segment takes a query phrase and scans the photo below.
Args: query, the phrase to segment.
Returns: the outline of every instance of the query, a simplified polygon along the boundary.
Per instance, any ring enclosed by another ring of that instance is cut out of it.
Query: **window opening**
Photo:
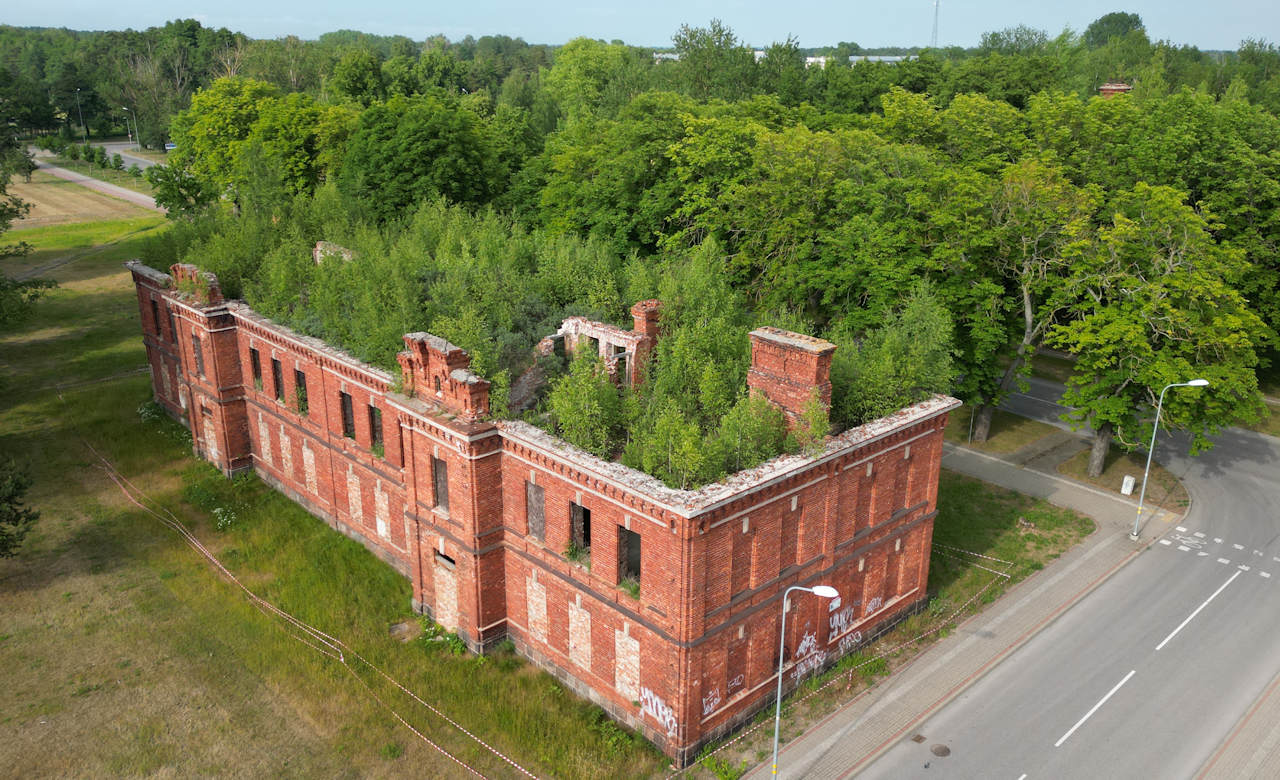
[[[297,409],[300,415],[307,416],[309,409],[307,389],[306,376],[303,371],[295,369],[295,398]]]
[[[447,515],[449,511],[449,502],[447,468],[446,462],[436,457],[432,457],[432,474],[436,508]]]
[[[455,560],[451,557],[437,550],[434,553],[435,560],[450,569],[454,569],[456,565]]]
[[[340,401],[342,420],[343,433],[345,437],[355,439],[355,426],[352,399],[348,393],[340,391]]]
[[[284,369],[280,367],[280,361],[271,357],[271,381],[275,384],[276,398],[280,403],[284,403]]]
[[[384,450],[382,412],[378,407],[371,404],[367,406],[370,434],[370,448],[377,456],[382,457]]]
[[[589,550],[591,545],[591,513],[589,509],[570,501],[571,519],[571,544],[582,550]]]
[[[150,299],[150,304],[153,321],[154,334],[158,336],[162,334],[162,327],[159,315],[158,305],[155,299]]]
[[[542,487],[526,481],[526,514],[528,534],[539,541],[545,541],[545,492]]]
[[[255,390],[262,391],[262,372],[259,353],[257,349],[251,347],[249,351],[253,383]]]
[[[619,526],[619,581],[633,580],[638,585],[641,577],[641,539],[640,534]]]
[[[166,312],[169,324],[169,330],[171,339],[176,343],[177,337],[176,332],[177,334],[174,317],[171,310],[166,310]]]
[[[202,348],[200,338],[193,333],[192,336],[193,352],[197,373],[201,378],[205,378],[205,369]]]

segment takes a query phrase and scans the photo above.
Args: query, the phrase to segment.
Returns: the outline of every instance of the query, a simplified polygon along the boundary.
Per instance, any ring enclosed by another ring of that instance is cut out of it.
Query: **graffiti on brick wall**
[[[791,673],[793,680],[798,680],[805,675],[821,667],[826,659],[826,651],[818,649],[816,637],[816,633],[810,632],[805,634],[795,653],[796,660]]]
[[[716,687],[707,693],[702,699],[703,716],[708,715],[716,710],[722,701],[720,688]]]
[[[673,710],[655,693],[647,688],[642,688],[640,694],[641,712],[650,716],[665,729],[668,737],[674,737],[676,733],[677,723]]]
[[[834,638],[843,633],[852,625],[856,622],[857,617],[855,604],[847,606],[836,613],[829,616],[829,638]]]
[[[854,631],[840,638],[838,645],[838,651],[841,655],[845,654],[854,648],[861,644],[863,637],[860,631]]]
[[[867,604],[863,615],[869,615],[880,609],[883,605],[883,599],[879,597],[872,598]]]

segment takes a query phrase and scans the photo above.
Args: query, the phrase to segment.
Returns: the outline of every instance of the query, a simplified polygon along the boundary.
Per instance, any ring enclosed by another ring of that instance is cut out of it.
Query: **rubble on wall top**
[[[392,374],[380,368],[363,362],[345,351],[332,346],[319,339],[299,333],[260,314],[242,301],[235,300],[227,302],[227,307],[234,315],[258,325],[275,331],[330,359],[360,370],[390,384],[395,380]]]
[[[829,341],[812,336],[793,332],[770,326],[764,326],[751,331],[749,335],[765,340],[798,348],[811,353],[819,354],[836,350],[836,345]]]
[[[173,284],[173,278],[168,274],[154,269],[135,259],[127,261],[124,265],[132,272],[137,274],[145,278],[163,288],[170,288]]]
[[[660,506],[687,518],[753,488],[830,458],[903,427],[950,410],[960,405],[960,400],[936,394],[931,398],[828,438],[821,451],[814,455],[793,454],[781,455],[755,467],[737,472],[718,482],[693,490],[671,488],[655,477],[615,462],[602,459],[526,422],[514,420],[497,421],[496,425],[505,435],[548,451],[568,463],[584,471],[606,478]]]
[[[424,343],[430,348],[444,354],[448,354],[455,351],[461,351],[461,348],[438,336],[422,331],[409,333],[404,335],[405,341],[410,341]]]
[[[486,381],[471,371],[466,369],[453,369],[449,375],[451,379],[458,382],[471,385]]]

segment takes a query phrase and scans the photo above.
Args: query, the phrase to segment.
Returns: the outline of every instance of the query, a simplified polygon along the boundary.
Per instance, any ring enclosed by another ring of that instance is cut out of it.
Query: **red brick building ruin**
[[[618,463],[601,460],[527,423],[488,419],[488,383],[470,371],[468,353],[426,332],[406,334],[399,378],[261,317],[242,302],[224,300],[214,276],[177,264],[169,275],[131,261],[156,401],[191,428],[195,452],[228,474],[250,470],[337,529],[360,541],[412,581],[414,605],[479,651],[508,637],[524,655],[656,743],[683,766],[703,744],[733,729],[773,699],[782,593],[788,585],[832,584],[840,599],[791,598],[784,677],[788,688],[924,603],[944,427],[955,400],[939,396],[828,439],[818,454],[782,456],[697,490],[678,490]],[[835,345],[806,336],[763,327],[752,333],[751,387],[795,416],[815,391],[825,403],[830,399],[829,368]],[[633,306],[634,331],[572,318],[554,335],[569,349],[597,348],[619,382],[633,382],[659,335],[656,301]],[[577,561],[565,556],[572,542],[586,554]]]

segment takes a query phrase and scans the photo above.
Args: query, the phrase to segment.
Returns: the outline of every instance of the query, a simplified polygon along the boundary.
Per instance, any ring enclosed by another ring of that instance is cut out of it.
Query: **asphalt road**
[[[1280,521],[1273,508],[1280,504],[1280,440],[1232,428],[1215,438],[1216,448],[1197,458],[1190,458],[1180,437],[1162,437],[1155,458],[1182,477],[1192,496],[1193,506],[1179,527],[1170,527],[1154,545],[962,694],[919,726],[924,742],[902,741],[859,775],[872,778],[1114,778],[1194,776],[1280,669],[1280,557]],[[1027,393],[1011,398],[1010,410],[1055,423],[1058,386],[1036,379]],[[946,756],[935,755],[937,745],[950,749]]]

